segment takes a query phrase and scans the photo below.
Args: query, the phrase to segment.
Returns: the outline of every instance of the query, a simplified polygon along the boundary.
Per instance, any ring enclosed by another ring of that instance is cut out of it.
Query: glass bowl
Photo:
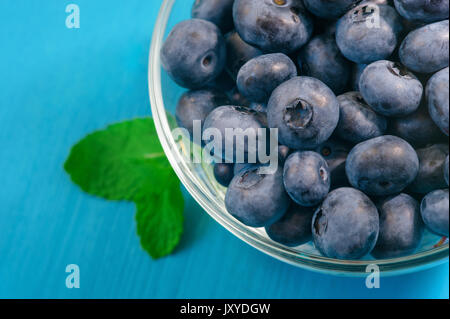
[[[426,231],[421,245],[415,254],[399,258],[380,260],[375,260],[368,257],[362,260],[340,260],[327,258],[320,255],[312,243],[293,248],[286,247],[270,240],[263,229],[256,229],[247,227],[232,217],[227,211],[224,205],[224,198],[226,189],[219,185],[214,178],[211,165],[205,163],[195,164],[190,161],[190,145],[186,145],[183,139],[175,140],[171,132],[177,126],[168,114],[174,113],[177,102],[179,98],[185,90],[175,84],[160,66],[160,49],[165,38],[174,25],[183,20],[190,18],[190,12],[192,1],[180,0],[164,0],[161,7],[155,26],[150,50],[148,78],[152,113],[159,138],[166,154],[174,170],[185,187],[193,197],[209,215],[229,231],[247,243],[267,254],[290,264],[303,268],[331,274],[339,274],[353,276],[360,276],[365,275],[369,265],[376,264],[384,275],[406,273],[421,270],[439,264],[448,260],[448,241],[440,242],[441,238]]]

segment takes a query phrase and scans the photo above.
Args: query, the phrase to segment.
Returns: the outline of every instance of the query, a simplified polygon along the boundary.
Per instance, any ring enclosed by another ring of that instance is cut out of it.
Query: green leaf
[[[169,164],[160,144],[151,118],[144,118],[124,122],[112,125],[103,130],[95,132],[87,136],[73,147],[64,167],[69,174],[73,182],[80,186],[87,193],[110,200],[124,200],[136,202],[137,212],[136,218],[138,232],[143,247],[152,257],[157,258],[170,254],[179,242],[183,226],[183,213],[184,203],[180,188],[179,181]]]
[[[175,187],[179,189],[179,184],[178,180],[169,181],[174,185],[165,188],[162,192],[156,196],[152,194],[147,195],[144,200],[137,202],[137,212],[136,216],[137,226],[137,231],[141,239],[141,243],[145,250],[154,258],[159,258],[171,253],[178,243],[182,234],[183,209],[184,207],[182,195],[180,191],[173,191]],[[182,222],[179,224],[173,223],[174,220]]]

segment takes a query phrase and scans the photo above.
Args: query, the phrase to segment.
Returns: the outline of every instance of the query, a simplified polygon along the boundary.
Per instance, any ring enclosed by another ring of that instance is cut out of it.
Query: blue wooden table
[[[329,298],[449,298],[448,263],[420,273],[381,279],[381,289],[368,290],[363,279],[341,278],[313,273],[284,264],[257,251],[234,237],[215,222],[186,194],[186,225],[182,243],[173,255],[157,261],[152,260],[140,247],[135,225],[133,204],[108,202],[86,195],[70,182],[62,167],[71,146],[86,134],[114,122],[150,114],[147,90],[147,59],[152,30],[160,1],[127,0],[75,0],[81,11],[81,29],[67,29],[65,7],[68,3],[57,0],[35,1],[23,0],[5,1],[0,2],[0,221],[0,298],[43,298]],[[65,268],[69,263],[80,266],[80,289],[67,289]]]

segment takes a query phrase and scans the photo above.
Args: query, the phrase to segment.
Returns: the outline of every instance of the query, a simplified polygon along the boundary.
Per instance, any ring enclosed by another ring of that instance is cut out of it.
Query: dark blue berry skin
[[[376,112],[389,117],[398,117],[405,116],[412,113],[417,110],[422,99],[424,89],[420,81],[410,72],[398,63],[385,60],[380,60],[369,65],[365,68],[360,78],[359,88],[364,99],[370,106]]]
[[[231,91],[235,86],[235,82],[229,75],[226,71],[223,71],[219,76],[204,86],[203,89],[214,89],[225,92]]]
[[[428,107],[429,113],[431,117],[436,124],[441,130],[444,133],[448,136],[449,134],[449,69],[448,67],[433,75],[430,79],[427,85],[426,90],[426,96]]]
[[[448,19],[449,15],[449,1],[447,0],[394,0],[395,6],[400,15],[407,19],[416,21],[429,23],[446,19]]]
[[[269,226],[266,226],[266,232],[271,239],[286,246],[291,247],[299,246],[308,242],[312,239],[311,228],[314,209],[299,206],[293,203],[285,215],[280,220]]]
[[[427,25],[410,32],[403,41],[399,50],[399,56],[402,63],[409,69],[415,72],[424,73],[433,73],[449,66],[449,21],[445,20]]]
[[[302,206],[309,207],[317,206],[325,197],[328,193],[330,189],[330,173],[327,162],[316,152],[308,151],[301,152],[295,152],[288,157],[285,163],[283,176],[285,189],[293,200],[298,204]]]
[[[216,179],[218,183],[225,187],[229,187],[228,186],[234,176],[234,164],[224,163],[216,163],[214,166],[213,172]]]
[[[425,148],[418,149],[416,150],[419,160],[419,171],[416,178],[408,188],[411,191],[415,193],[426,194],[437,189],[442,189],[448,186],[442,173],[443,172],[446,158],[449,153],[449,149],[448,144],[436,144]]]
[[[243,163],[235,163],[234,168],[234,175],[237,175],[242,171],[256,165],[256,166],[259,164]]]
[[[193,19],[181,22],[175,26],[168,36],[161,49],[161,62],[163,67],[175,82],[181,86],[190,89],[196,89],[200,88],[220,75],[225,66],[226,54],[225,40],[217,26],[207,20]]]
[[[414,253],[421,241],[424,229],[424,225],[420,213],[420,205],[415,199],[404,193],[380,200],[377,204],[380,221],[380,226],[378,239],[375,247],[371,254],[378,259],[394,258],[408,255]]]
[[[377,4],[388,5],[392,6],[393,4],[393,0],[365,0],[361,2],[373,2]]]
[[[193,135],[193,121],[197,120],[201,121],[202,126],[204,121],[210,112],[214,110],[216,107],[229,104],[229,100],[225,94],[219,91],[212,89],[204,90],[188,91],[182,95],[177,105],[175,114],[177,122],[179,126],[185,128],[190,132],[191,139]]]
[[[272,53],[274,54],[261,55],[247,62],[239,71],[237,79],[237,86],[240,92],[251,101],[265,103],[269,98],[273,90],[282,83],[292,78],[297,76],[297,70],[296,66],[289,57],[281,53]]]
[[[375,245],[378,237],[379,229],[379,218],[377,209],[373,202],[363,193],[358,190],[351,188],[340,188],[330,193],[326,198],[319,209],[315,213],[312,223],[312,230],[313,238],[316,248],[325,256],[330,258],[345,259],[359,259],[371,252]]]
[[[412,20],[408,20],[402,17],[403,18],[402,20],[404,28],[402,34],[403,39],[407,34],[408,34],[414,30],[424,26],[427,24],[425,23]],[[398,47],[397,50],[398,52]]]
[[[267,110],[267,104],[264,103],[252,102],[249,107],[253,110],[259,112],[264,112],[264,114]]]
[[[332,1],[328,0],[304,0],[304,3],[307,9],[316,16],[326,19],[336,19],[340,17],[344,14],[353,6],[357,4],[361,0],[336,0]]]
[[[279,52],[287,54],[291,53],[297,50],[308,41],[313,31],[313,23],[311,17],[304,7],[302,0],[292,0],[288,1],[272,0],[235,0],[233,8],[233,16],[236,30],[244,41],[259,48],[265,52]],[[278,2],[284,4],[277,4]]]
[[[336,22],[338,21],[324,19],[316,17],[313,22],[314,24],[314,31],[313,35],[317,36],[318,35],[324,35],[335,36],[336,30]]]
[[[232,13],[232,9],[234,0],[196,0],[192,6],[191,17],[194,18],[207,20],[215,24],[220,28],[223,33],[225,33],[233,29]]]
[[[359,64],[368,64],[375,61],[388,58],[394,51],[397,45],[402,26],[400,17],[392,7],[385,5],[378,5],[374,3],[363,3],[349,11],[338,21],[336,33],[336,42],[342,53],[347,59]],[[380,21],[380,26],[374,25],[371,21]],[[379,13],[379,20],[378,15],[377,10]]]
[[[296,77],[282,84],[273,91],[268,103],[267,112],[269,127],[279,129],[279,139],[280,143],[294,149],[313,149],[327,140],[336,128],[339,118],[339,104],[334,92],[319,80],[309,77]]]
[[[439,142],[443,142],[447,140],[447,138],[433,122],[426,107],[421,106],[417,111],[405,117],[397,118],[392,118],[389,123],[389,130],[390,135],[395,135],[405,140],[413,146],[417,148],[423,147],[429,144],[433,144]]]
[[[343,140],[356,144],[385,134],[387,127],[387,120],[382,116],[374,112],[366,103],[359,92],[349,92],[337,97],[340,105],[340,117],[335,133]]]
[[[278,151],[279,159],[280,163],[284,165],[285,162],[288,157],[291,153],[291,151],[288,147],[283,145],[279,145],[278,147]]]
[[[284,165],[285,162],[289,155],[291,154],[291,150],[287,147],[283,145],[279,145],[278,148],[278,160],[279,165]],[[234,168],[234,175],[236,175],[243,170],[256,165],[260,165],[262,164],[242,163],[235,163]]]
[[[367,65],[368,64],[354,64],[352,69],[351,78],[351,88],[355,91],[360,91],[359,86],[360,76],[361,78],[362,73]]]
[[[363,142],[354,147],[347,158],[346,165],[346,170],[347,176],[351,185],[369,195],[380,196],[385,196],[399,193],[415,180],[419,170],[419,162],[418,157],[414,149],[405,141],[397,137],[385,135]]]
[[[208,144],[214,140],[214,136],[205,136],[207,129],[216,129],[220,132],[222,140],[222,152],[220,155],[216,149],[212,150],[215,156],[223,159],[229,162],[236,162],[236,154],[244,154],[244,161],[248,160],[249,156],[256,156],[257,160],[258,150],[258,142],[254,145],[249,144],[247,139],[237,139],[232,135],[226,134],[225,129],[241,129],[245,132],[248,128],[250,133],[257,137],[258,129],[265,128],[264,122],[265,120],[261,113],[256,112],[245,107],[225,105],[214,109],[206,118],[203,129],[203,137],[205,144]],[[227,155],[225,151],[226,149],[226,145],[233,145],[233,157]]]
[[[446,189],[434,191],[426,195],[423,199],[421,203],[421,212],[422,218],[426,226],[433,232],[439,235],[449,237],[449,191],[450,190]]]
[[[225,198],[225,204],[229,213],[246,225],[252,227],[263,227],[271,224],[277,221],[285,214],[289,207],[290,203],[289,197],[285,191],[283,185],[282,169],[280,165],[274,174],[263,175],[258,173],[258,166],[252,166],[247,169],[241,171],[234,177],[229,186]]]
[[[444,177],[448,187],[449,185],[449,155],[447,155],[444,165]]]
[[[335,138],[331,138],[315,149],[315,152],[319,153],[326,161],[328,165],[330,173],[331,185],[332,190],[342,187],[350,186],[346,174],[345,167],[345,163],[349,153],[352,147],[347,143]]]
[[[252,59],[262,54],[262,51],[244,42],[236,31],[233,31],[225,35],[226,46],[227,50],[227,55],[226,70],[235,81],[239,71],[243,65]]]
[[[237,87],[232,88],[227,94],[233,105],[235,105],[245,107],[250,107],[252,102],[250,101],[244,96],[240,93]]]
[[[334,34],[324,34],[315,37],[302,48],[298,56],[298,63],[300,67],[302,75],[310,76],[319,79],[333,90],[335,94],[341,94],[346,90],[350,77],[351,63],[342,56],[336,44]]]

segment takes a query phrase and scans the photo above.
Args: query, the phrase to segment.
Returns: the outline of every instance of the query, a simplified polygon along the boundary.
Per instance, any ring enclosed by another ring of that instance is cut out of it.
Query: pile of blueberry
[[[202,121],[203,128],[216,128],[223,131],[227,128],[277,128],[279,136],[278,154],[281,163],[274,174],[260,174],[260,164],[232,163],[216,163],[214,169],[216,180],[227,188],[225,203],[229,213],[249,227],[264,227],[272,240],[288,246],[296,246],[312,241],[323,256],[341,259],[359,259],[370,253],[376,258],[390,258],[412,254],[420,244],[425,227],[435,234],[449,236],[449,145],[449,0],[196,0],[192,9],[192,19],[177,24],[168,36],[161,50],[162,66],[175,82],[189,90],[180,98],[176,112],[177,123],[192,133],[193,120]],[[248,150],[248,145],[234,145]]]

